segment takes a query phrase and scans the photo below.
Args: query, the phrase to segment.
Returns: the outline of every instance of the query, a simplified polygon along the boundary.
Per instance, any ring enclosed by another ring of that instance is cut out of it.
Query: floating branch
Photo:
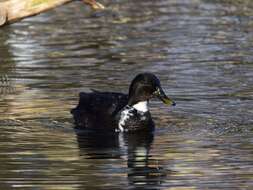
[[[12,23],[22,19],[26,17],[33,16],[46,11],[54,8],[61,5],[74,1],[75,0],[6,0],[2,1],[0,0],[0,26],[1,26],[8,23]],[[90,6],[94,9],[104,9],[104,6],[94,0],[82,0],[82,1]]]

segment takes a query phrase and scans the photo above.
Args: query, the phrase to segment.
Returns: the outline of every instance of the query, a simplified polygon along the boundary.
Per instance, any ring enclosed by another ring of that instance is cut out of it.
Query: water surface
[[[0,37],[0,153],[1,157],[0,184],[1,189],[99,189],[212,189],[253,189],[253,183],[253,110],[253,5],[250,1],[168,0],[155,1],[139,0],[105,1],[104,4],[109,8],[102,12],[93,12],[79,2],[71,3],[41,15],[27,19],[15,24],[1,28]],[[77,104],[79,92],[93,89],[111,91],[127,92],[130,81],[139,72],[153,72],[158,76],[166,93],[178,103],[176,107],[167,107],[157,100],[151,102],[151,111],[157,128],[153,135],[111,135],[87,133],[76,133],[73,129],[73,121],[69,111]]]

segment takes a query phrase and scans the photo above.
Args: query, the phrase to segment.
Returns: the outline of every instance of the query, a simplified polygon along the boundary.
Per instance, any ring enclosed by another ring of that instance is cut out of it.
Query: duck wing
[[[109,92],[104,92],[94,91],[90,93],[81,92],[79,95],[79,102],[76,108],[72,109],[71,112],[74,118],[75,122],[77,128],[89,128],[104,129],[108,130],[108,127],[114,130],[116,126],[115,125],[115,120],[116,114],[126,105],[128,100],[128,96],[125,94],[121,93]]]

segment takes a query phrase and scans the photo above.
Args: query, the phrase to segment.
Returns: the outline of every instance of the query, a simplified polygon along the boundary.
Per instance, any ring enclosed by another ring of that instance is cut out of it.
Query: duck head
[[[147,103],[149,99],[156,97],[160,99],[164,104],[175,106],[176,105],[174,101],[167,97],[162,88],[159,80],[154,74],[150,73],[141,73],[136,76],[133,80],[130,86],[129,90],[129,94],[128,105],[133,107],[137,106],[141,104],[145,104],[147,108]]]

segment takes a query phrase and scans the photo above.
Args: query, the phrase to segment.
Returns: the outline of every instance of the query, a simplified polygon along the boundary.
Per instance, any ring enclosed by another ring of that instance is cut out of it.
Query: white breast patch
[[[120,119],[118,124],[118,128],[119,132],[123,132],[128,130],[126,129],[124,129],[124,127],[126,123],[127,120],[132,116],[133,116],[133,113],[130,112],[134,109],[132,108],[129,109],[126,109],[121,112]]]
[[[143,101],[139,102],[133,105],[133,109],[134,108],[139,111],[141,112],[145,112],[149,111],[148,106],[148,102],[146,101]]]

